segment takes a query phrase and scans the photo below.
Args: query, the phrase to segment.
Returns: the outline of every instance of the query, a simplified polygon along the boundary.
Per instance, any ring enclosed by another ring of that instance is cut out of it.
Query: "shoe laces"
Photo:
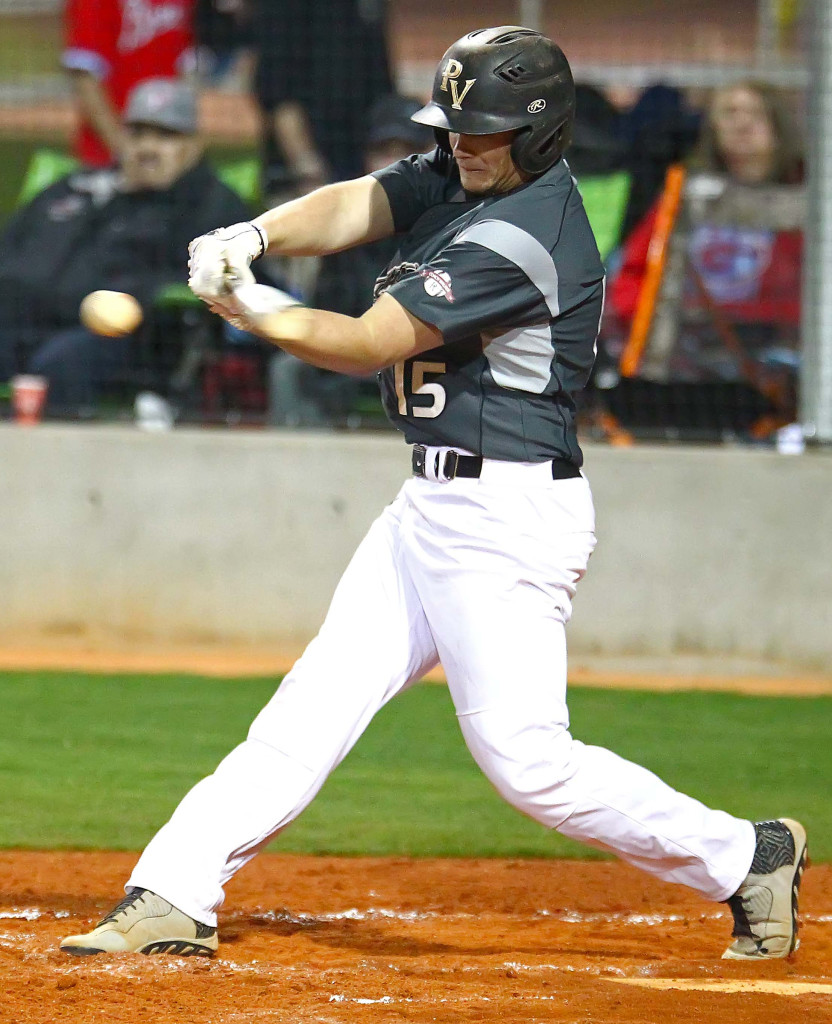
[[[114,922],[118,917],[134,907],[138,902],[142,902],[146,890],[138,887],[132,887],[125,896],[99,923],[99,927],[105,923]]]

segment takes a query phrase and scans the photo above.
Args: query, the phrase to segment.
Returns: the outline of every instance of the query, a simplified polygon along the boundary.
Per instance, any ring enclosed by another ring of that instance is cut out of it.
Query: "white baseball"
[[[89,294],[82,300],[79,311],[81,323],[90,330],[97,334],[109,337],[120,337],[131,333],[137,329],[142,322],[143,314],[140,304],[131,294],[107,290],[98,290]]]

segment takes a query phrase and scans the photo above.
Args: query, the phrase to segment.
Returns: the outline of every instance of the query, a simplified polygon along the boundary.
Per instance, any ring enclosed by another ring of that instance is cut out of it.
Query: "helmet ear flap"
[[[568,121],[563,121],[553,131],[546,134],[543,138],[529,126],[519,129],[511,146],[511,157],[516,166],[522,171],[531,175],[539,175],[555,164],[571,141],[571,134]]]
[[[526,165],[528,145],[532,131],[529,127],[518,129],[512,141],[510,153],[513,163],[522,171],[528,173],[533,173]]]

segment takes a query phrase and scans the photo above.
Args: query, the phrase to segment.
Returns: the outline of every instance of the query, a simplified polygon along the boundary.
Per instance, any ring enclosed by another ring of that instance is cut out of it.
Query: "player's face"
[[[163,190],[168,188],[198,160],[202,147],[196,137],[168,131],[151,125],[133,125],[127,127],[125,143],[122,152],[122,165],[128,188],[137,189]]]
[[[524,179],[511,159],[511,144],[515,133],[510,131],[486,135],[468,135],[451,133],[449,139],[460,174],[462,185],[466,192],[478,195],[498,194],[509,191],[523,183]]]

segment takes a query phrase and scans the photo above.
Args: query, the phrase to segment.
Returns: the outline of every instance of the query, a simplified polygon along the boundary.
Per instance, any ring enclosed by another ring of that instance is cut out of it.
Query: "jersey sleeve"
[[[414,155],[374,172],[373,176],[378,180],[386,192],[393,216],[396,233],[407,232],[422,214],[432,206],[445,201],[449,191],[453,190],[453,165],[448,155],[437,147],[431,153]]]
[[[527,268],[511,259],[509,254],[467,239],[463,237],[389,289],[389,294],[422,321],[440,330],[447,344],[475,335],[499,330],[504,331],[547,322],[556,311],[556,280],[553,276],[553,264],[549,261],[552,272],[547,280],[534,281]]]
[[[86,71],[103,80],[110,74],[116,55],[118,37],[120,29],[120,14],[116,0],[67,0],[65,12],[65,36],[66,44],[61,59],[62,64],[66,69]]]

